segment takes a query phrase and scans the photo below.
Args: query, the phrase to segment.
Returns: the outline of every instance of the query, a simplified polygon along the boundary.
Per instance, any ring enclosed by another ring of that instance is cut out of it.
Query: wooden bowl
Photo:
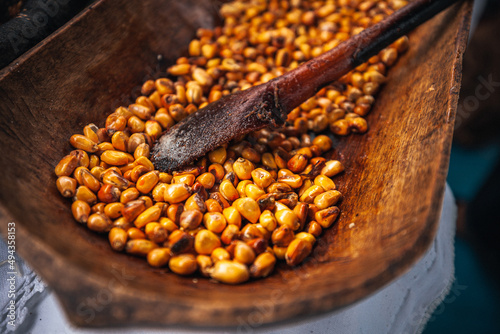
[[[471,9],[470,1],[458,4],[422,26],[410,35],[410,49],[390,71],[390,79],[378,97],[376,105],[368,118],[370,129],[364,136],[353,135],[338,140],[335,154],[346,164],[346,172],[335,181],[345,197],[340,206],[342,213],[336,225],[325,232],[309,260],[303,265],[293,269],[281,267],[271,277],[237,286],[230,286],[192,277],[180,277],[163,270],[151,269],[144,260],[111,251],[106,239],[75,223],[71,215],[69,201],[61,197],[55,187],[54,167],[62,156],[71,150],[68,141],[71,134],[79,132],[89,122],[103,123],[106,115],[120,105],[127,104],[143,82],[185,52],[198,27],[212,27],[217,21],[215,1],[149,1],[100,0],[0,73],[1,150],[0,209],[2,235],[7,236],[7,222],[15,222],[17,251],[43,278],[56,293],[71,321],[80,326],[110,326],[130,324],[157,324],[192,326],[252,326],[316,315],[345,306],[369,295],[409,269],[427,249],[435,235],[442,201],[461,77],[461,62],[467,38]]]

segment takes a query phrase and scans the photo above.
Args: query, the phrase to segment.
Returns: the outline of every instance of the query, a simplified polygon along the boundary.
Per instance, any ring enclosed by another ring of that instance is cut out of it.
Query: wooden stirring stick
[[[364,30],[335,48],[268,82],[224,97],[210,104],[191,115],[167,131],[153,148],[152,160],[158,170],[170,172],[192,162],[203,155],[221,145],[250,132],[267,127],[278,127],[285,124],[288,113],[312,96],[321,88],[344,75],[373,56],[399,38],[459,0],[415,0],[382,21]]]

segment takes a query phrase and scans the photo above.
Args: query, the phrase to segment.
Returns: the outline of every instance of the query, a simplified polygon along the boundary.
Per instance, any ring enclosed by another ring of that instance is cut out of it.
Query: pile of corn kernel
[[[150,150],[161,134],[195,111],[225,95],[266,82],[329,50],[405,5],[407,0],[367,1],[345,0],[299,1],[252,0],[225,3],[220,10],[224,24],[212,30],[198,29],[197,36],[189,45],[189,55],[178,59],[168,70],[168,77],[146,81],[135,103],[118,109],[108,116],[103,127],[90,124],[84,127],[83,134],[75,134],[69,140],[75,150],[61,160],[55,168],[57,188],[63,196],[73,199],[71,210],[76,221],[99,233],[107,233],[111,248],[145,258],[152,267],[167,267],[178,275],[200,274],[224,283],[235,284],[268,276],[279,260],[295,267],[310,255],[317,238],[336,221],[340,211],[336,205],[342,196],[332,179],[345,169],[341,162],[322,157],[332,149],[332,140],[321,132],[328,130],[337,135],[367,132],[365,117],[374,102],[374,96],[386,79],[386,71],[409,46],[405,36],[339,80],[324,88],[289,114],[287,125],[281,129],[263,129],[212,151],[192,165],[172,173],[158,172],[150,160]]]

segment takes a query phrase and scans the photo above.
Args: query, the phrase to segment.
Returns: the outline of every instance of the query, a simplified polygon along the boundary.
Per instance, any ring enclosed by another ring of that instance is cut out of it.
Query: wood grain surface
[[[3,176],[0,180],[0,232],[6,236],[7,221],[15,221],[17,251],[43,278],[56,293],[72,324],[91,327],[148,324],[186,326],[240,326],[244,329],[282,321],[290,322],[338,309],[368,296],[408,270],[425,252],[434,238],[438,223],[446,176],[461,75],[461,61],[467,39],[471,8],[470,1],[457,4],[410,34],[410,49],[389,72],[389,79],[368,119],[370,131],[362,136],[354,135],[337,140],[334,155],[346,164],[346,172],[335,181],[345,198],[340,205],[342,212],[338,222],[321,237],[309,261],[294,269],[280,267],[271,277],[237,286],[229,286],[191,277],[180,277],[163,270],[150,268],[144,260],[112,251],[107,240],[74,222],[70,210],[70,203],[57,192],[53,170],[59,159],[71,149],[67,141],[71,134],[79,132],[89,122],[104,123],[105,115],[119,105],[129,102],[143,82],[184,52],[197,27],[210,27],[217,23],[216,1],[149,1],[100,0],[25,55],[0,72],[0,166]]]

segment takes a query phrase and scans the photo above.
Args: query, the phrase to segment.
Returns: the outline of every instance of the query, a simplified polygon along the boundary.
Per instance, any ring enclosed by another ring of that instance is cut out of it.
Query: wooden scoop
[[[312,96],[320,89],[331,82],[338,79],[373,56],[399,38],[459,0],[415,0],[375,25],[368,28],[331,50],[305,63],[293,70],[268,82],[224,97],[204,107],[177,124],[162,135],[153,149],[152,160],[158,170],[170,172],[192,162],[203,155],[221,145],[250,132],[267,127],[278,127],[285,124],[288,113]]]

